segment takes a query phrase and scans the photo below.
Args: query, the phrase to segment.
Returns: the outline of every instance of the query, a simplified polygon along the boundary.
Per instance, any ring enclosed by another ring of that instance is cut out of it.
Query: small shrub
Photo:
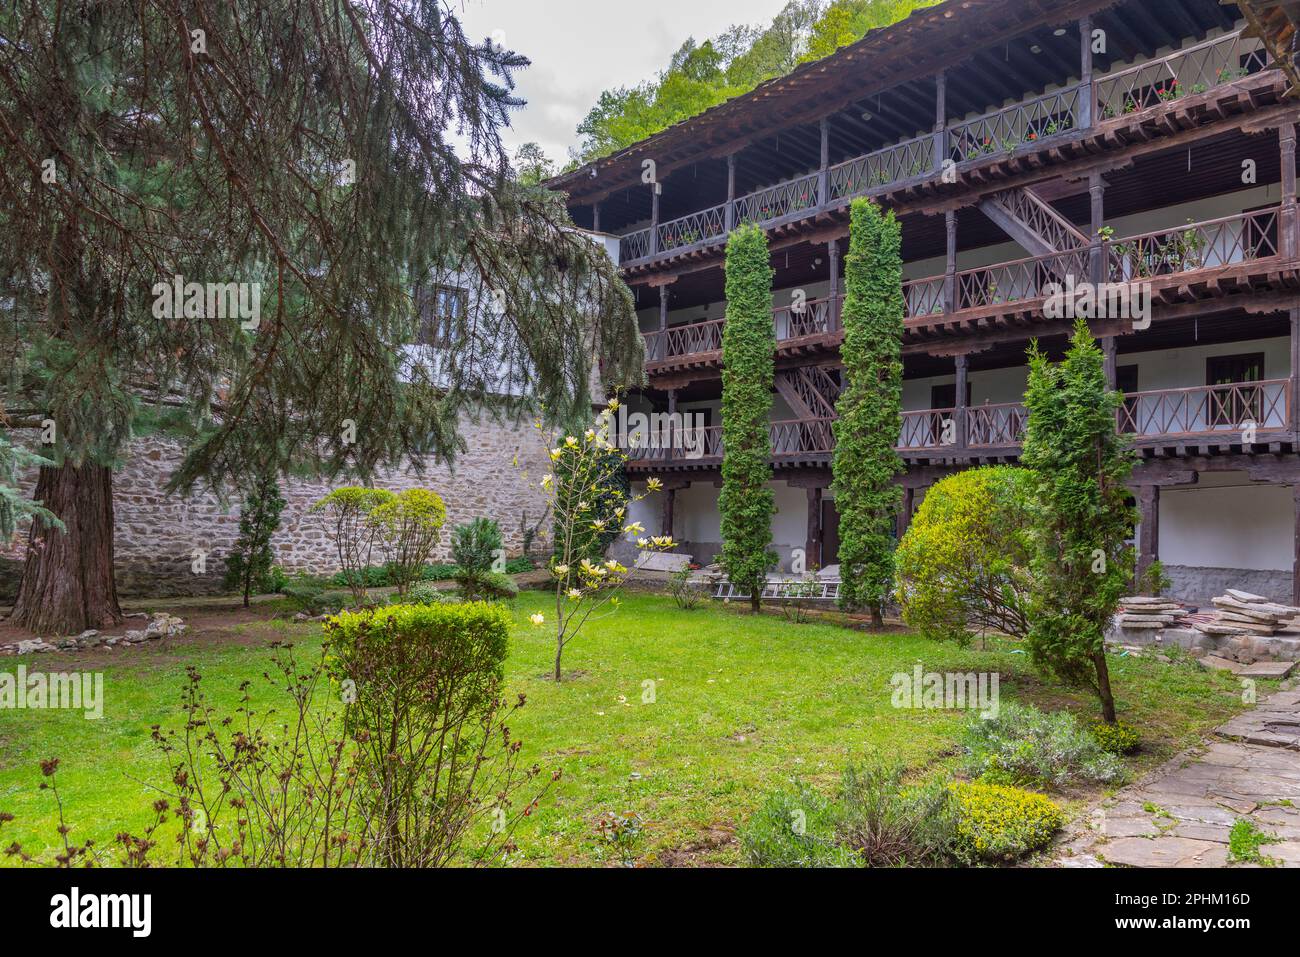
[[[417,605],[429,605],[444,604],[455,599],[434,588],[430,583],[421,581],[417,583],[410,588],[405,596],[394,596],[402,603]]]
[[[1140,744],[1140,738],[1138,732],[1131,726],[1123,722],[1118,722],[1113,725],[1102,722],[1097,722],[1090,728],[1093,736],[1104,750],[1114,755],[1127,755],[1136,752]]]
[[[391,500],[395,495],[389,490],[350,486],[335,489],[314,504],[309,511],[326,513],[328,517],[328,532],[334,541],[342,577],[341,583],[351,589],[356,603],[363,604],[369,584],[367,577],[370,558],[379,530],[378,526],[370,520],[370,515],[376,507]]]
[[[910,788],[903,784],[904,766],[875,759],[859,770],[851,766],[845,770],[841,788],[839,818],[836,828],[837,839],[842,844],[853,849],[869,867],[941,866],[951,861],[957,841],[957,810],[950,791],[941,780]]]
[[[687,564],[677,571],[671,573],[669,581],[669,591],[679,609],[691,611],[698,607],[704,599],[704,592],[698,583],[692,579],[693,569]]]
[[[1119,757],[1106,751],[1072,713],[1062,711],[1047,713],[1030,706],[1004,704],[996,717],[984,718],[976,714],[970,716],[964,730],[963,745],[969,755],[965,766],[970,773],[991,783],[1061,787],[1080,782],[1105,784],[1121,781],[1124,772]]]
[[[388,577],[400,595],[404,595],[409,586],[419,579],[423,569],[437,544],[446,513],[445,505],[439,494],[427,489],[412,487],[375,506],[369,513],[369,520],[378,530],[379,541],[388,557]]]
[[[238,536],[227,558],[224,588],[242,593],[243,606],[248,608],[251,594],[277,591],[279,583],[271,578],[274,557],[271,541],[280,523],[280,515],[286,503],[279,491],[277,472],[271,470],[255,477],[245,494],[241,510]]]
[[[986,783],[957,783],[949,786],[959,807],[957,831],[961,848],[970,859],[994,862],[1013,861],[1048,844],[1064,822],[1064,815],[1058,807],[1045,796],[1017,788]]]
[[[452,532],[451,555],[461,575],[486,573],[493,570],[495,565],[504,554],[502,533],[497,523],[491,519],[480,517],[469,523],[457,526]]]
[[[835,829],[838,810],[829,799],[804,784],[794,789],[770,794],[762,806],[739,828],[739,837],[745,859],[750,866],[779,868],[800,867],[861,867],[862,861],[852,850],[837,843]]]
[[[489,571],[471,576],[458,577],[462,595],[467,600],[510,600],[518,596],[519,590],[518,586],[510,575]]]

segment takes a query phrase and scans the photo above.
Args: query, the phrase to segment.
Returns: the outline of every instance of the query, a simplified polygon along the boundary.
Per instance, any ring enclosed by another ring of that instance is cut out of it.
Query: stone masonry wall
[[[238,536],[239,509],[237,495],[226,508],[210,492],[187,497],[164,494],[167,479],[180,461],[180,447],[171,440],[153,437],[136,440],[130,447],[125,465],[114,473],[115,561],[119,593],[124,596],[183,596],[209,594],[220,590],[226,555]],[[483,515],[499,522],[508,551],[521,548],[520,517],[526,510],[531,527],[547,508],[538,482],[550,467],[545,436],[528,420],[513,426],[465,416],[459,426],[469,448],[457,457],[454,468],[428,463],[422,477],[409,467],[394,469],[376,477],[375,486],[396,490],[422,485],[440,494],[447,506],[447,520],[434,561],[447,560],[451,528]],[[325,573],[339,570],[335,553],[320,516],[308,514],[309,507],[333,487],[350,483],[346,479],[335,482],[292,482],[280,490],[287,503],[273,543],[277,562],[289,571]],[[7,550],[0,550],[0,603],[12,600],[20,573],[26,535]],[[192,571],[196,551],[206,553],[203,572]],[[35,484],[34,473],[26,480],[29,495]]]

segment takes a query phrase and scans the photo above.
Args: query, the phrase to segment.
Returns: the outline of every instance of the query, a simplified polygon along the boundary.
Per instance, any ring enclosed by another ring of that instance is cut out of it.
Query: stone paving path
[[[1137,867],[1222,867],[1228,865],[1228,834],[1234,823],[1243,817],[1253,821],[1260,831],[1281,840],[1260,847],[1260,853],[1286,867],[1300,867],[1300,690],[1276,693],[1215,730],[1203,752],[1188,753],[1175,759],[1142,783],[1125,787],[1097,808],[1080,833],[1061,847],[1052,863],[1066,867],[1099,867],[1107,864]]]

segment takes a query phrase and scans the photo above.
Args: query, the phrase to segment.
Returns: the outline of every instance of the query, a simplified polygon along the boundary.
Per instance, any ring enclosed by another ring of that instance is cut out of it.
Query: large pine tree
[[[723,331],[722,412],[724,455],[721,471],[723,483],[719,501],[722,543],[722,563],[732,583],[750,594],[753,611],[758,612],[767,572],[779,559],[771,547],[771,522],[775,507],[772,480],[770,418],[773,401],[775,337],[773,319],[772,270],[766,236],[759,227],[747,223],[733,232],[727,243],[725,269],[726,318]]]
[[[1124,398],[1107,386],[1103,356],[1083,319],[1078,321],[1065,360],[1056,366],[1033,343],[1025,402],[1028,418],[1021,462],[1036,475],[1032,528],[1035,547],[1032,565],[1028,643],[1035,663],[1068,682],[1091,686],[1098,696],[1105,721],[1114,723],[1116,716],[1104,646],[1105,632],[1132,577],[1135,557],[1127,539],[1137,518],[1126,487],[1135,459],[1116,430],[1116,412]]]
[[[901,265],[901,229],[892,211],[886,214],[872,201],[857,198],[851,205],[850,246],[845,262],[844,337],[841,349],[844,383],[836,408],[832,487],[840,523],[841,605],[848,609],[869,608],[875,626],[883,624],[883,606],[890,592],[893,573],[894,532],[901,491],[894,479],[904,468],[895,448],[901,428],[902,330],[904,312]]]
[[[473,43],[441,0],[358,4],[319,0],[201,0],[173,5],[19,0],[0,9],[0,360],[7,367],[0,413],[14,430],[52,425],[57,441],[44,452],[58,464],[40,470],[35,497],[64,521],[62,530],[36,520],[14,614],[16,623],[42,633],[66,633],[121,620],[112,573],[112,472],[143,419],[184,439],[186,455],[172,488],[227,487],[256,463],[298,472],[367,474],[402,457],[451,457],[464,442],[455,432],[460,410],[495,395],[531,395],[558,418],[588,407],[587,387],[594,358],[613,384],[640,380],[641,349],[630,297],[604,252],[573,230],[558,197],[518,183],[498,134],[517,105],[511,75],[528,61],[488,41]],[[479,287],[442,333],[450,345],[437,364],[412,365],[418,293],[442,282]],[[176,279],[203,284],[243,283],[250,305],[260,291],[260,322],[202,307],[170,315],[157,298]]]

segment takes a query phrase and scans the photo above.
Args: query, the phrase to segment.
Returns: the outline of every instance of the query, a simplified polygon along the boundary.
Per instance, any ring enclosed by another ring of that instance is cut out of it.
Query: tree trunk
[[[1097,688],[1102,707],[1104,721],[1108,724],[1115,724],[1117,719],[1104,649],[1092,653],[1097,676]]]
[[[38,519],[32,523],[25,563],[11,622],[39,635],[73,635],[87,629],[115,626],[124,620],[117,598],[113,570],[113,536],[112,469],[100,465],[41,467],[34,497],[64,522],[65,530],[45,526]]]
[[[871,625],[872,629],[882,629],[884,624],[881,606],[873,604],[870,609]]]

